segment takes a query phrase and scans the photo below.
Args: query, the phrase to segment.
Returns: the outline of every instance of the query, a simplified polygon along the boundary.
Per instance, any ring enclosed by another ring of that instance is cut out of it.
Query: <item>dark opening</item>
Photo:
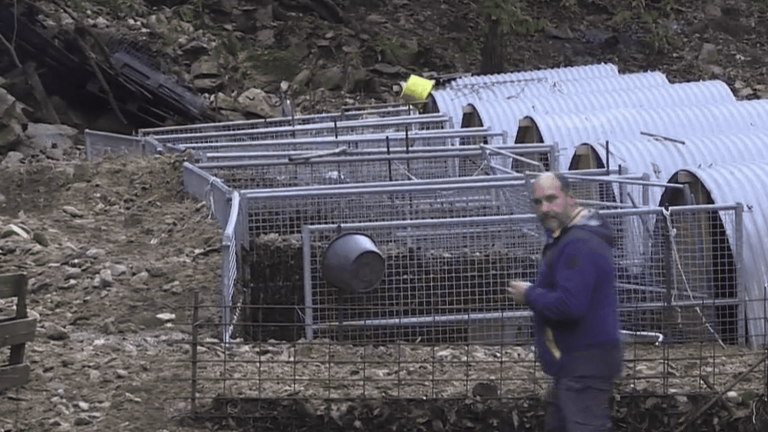
[[[722,220],[717,211],[709,211],[698,221],[703,222],[701,237],[708,240],[710,244],[711,255],[710,259],[711,269],[710,279],[712,283],[712,295],[714,300],[738,299],[738,290],[736,276],[736,265],[732,249]],[[687,171],[679,171],[670,178],[669,183],[685,184],[689,186],[690,196],[686,190],[669,188],[662,194],[660,205],[678,206],[687,204],[710,205],[715,204],[710,193],[697,177]],[[717,304],[712,308],[713,328],[724,343],[732,344],[739,343],[739,311],[737,305],[721,305]]]

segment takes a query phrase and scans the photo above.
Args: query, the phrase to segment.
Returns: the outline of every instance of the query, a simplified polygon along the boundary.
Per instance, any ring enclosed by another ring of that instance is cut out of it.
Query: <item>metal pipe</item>
[[[580,175],[575,175],[568,172],[562,173],[569,178],[583,180],[600,181],[631,184],[635,185],[654,186],[666,188],[671,187],[671,188],[684,189],[684,185],[680,184],[676,184],[653,182],[641,180],[635,180],[612,177],[587,177]]]
[[[396,160],[408,161],[421,159],[432,160],[440,158],[461,158],[482,157],[484,153],[480,150],[471,150],[463,151],[457,150],[438,153],[414,153],[385,155],[357,156],[353,157],[352,155],[339,157],[339,153],[347,153],[347,147],[338,147],[332,150],[325,150],[299,155],[290,156],[286,159],[270,159],[221,162],[203,162],[196,165],[202,169],[232,168],[239,167],[243,168],[277,166],[291,166],[297,164],[307,165],[315,163],[319,164],[342,163],[359,164],[363,162],[380,162]]]
[[[620,330],[620,333],[625,335],[640,336],[653,337],[657,339],[655,344],[661,344],[664,338],[664,335],[660,333],[643,331],[636,331]]]
[[[422,324],[439,323],[460,322],[472,320],[527,318],[532,316],[531,311],[503,311],[501,312],[490,313],[443,315],[387,319],[375,319],[360,321],[348,321],[344,323],[345,325],[360,326],[394,326],[406,324]],[[330,323],[316,324],[314,329],[331,328],[338,325],[338,323]]]
[[[138,136],[147,136],[155,134],[162,135],[168,132],[191,130],[202,130],[210,128],[218,129],[219,128],[234,128],[239,126],[243,126],[284,122],[287,118],[277,117],[276,118],[253,120],[244,120],[186,125],[171,126],[152,128],[144,128],[138,130]],[[377,109],[361,110],[363,109],[353,111],[361,114],[374,115],[401,112],[405,115],[408,113],[408,108],[403,106],[397,107],[388,107]],[[319,114],[295,116],[293,120],[317,120],[318,123],[322,121],[327,122],[340,117],[340,115],[335,113],[325,113]],[[379,118],[392,118],[387,115]],[[343,107],[340,112],[345,112]]]
[[[261,190],[245,190],[241,191],[244,197],[251,199],[270,197],[315,196],[326,196],[330,194],[337,196],[343,196],[359,194],[368,194],[389,193],[396,191],[400,193],[412,192],[451,192],[463,190],[472,190],[498,188],[506,188],[516,186],[521,188],[524,184],[524,180],[502,181],[495,182],[491,181],[497,176],[478,177],[476,178],[484,179],[486,183],[461,182],[421,185],[413,185],[413,181],[348,185],[332,185],[326,188],[312,186],[306,187]],[[376,185],[371,187],[368,185]]]
[[[178,145],[184,148],[194,149],[202,147],[233,148],[253,146],[260,147],[271,145],[283,145],[287,144],[300,145],[325,145],[354,142],[370,142],[383,141],[388,135],[394,140],[404,140],[405,133],[394,132],[396,133],[388,133],[349,135],[344,135],[337,138],[329,136],[264,140],[213,142],[197,142]],[[485,128],[471,128],[473,129],[450,130],[426,130],[411,134],[410,140],[429,139],[441,139],[483,137],[502,137],[502,132],[492,132]]]
[[[540,163],[502,150],[483,144],[479,144],[479,147],[483,148],[489,151],[500,154],[504,156],[508,157],[528,163],[538,167],[544,170],[544,166]]]
[[[607,202],[591,200],[587,200],[579,199],[577,203],[589,206],[603,206],[623,208],[637,208],[633,205],[624,203]]]
[[[313,340],[314,333],[313,330],[313,310],[312,275],[312,257],[311,236],[307,226],[302,226],[302,253],[304,284],[304,296],[305,334],[307,340]]]
[[[197,151],[204,157],[210,159],[249,159],[272,158],[283,158],[295,155],[305,154],[307,150],[279,150],[271,151],[268,150],[264,151],[242,152],[231,152]],[[387,154],[396,154],[405,152],[403,148],[396,148],[392,149],[388,152],[385,148],[368,148],[366,149],[348,149],[346,154],[352,156],[367,156]],[[476,150],[471,147],[443,146],[424,146],[410,149],[412,153],[415,150],[421,153],[437,153],[451,151],[471,152]],[[550,151],[552,147],[548,145],[532,148],[518,149],[514,144],[506,144],[502,145],[496,145],[495,148],[512,152],[512,153],[521,154]],[[386,136],[385,141],[390,138]]]
[[[489,164],[490,168],[495,169],[507,174],[517,174],[517,172],[507,168],[494,164],[490,163],[492,164]]]
[[[416,228],[439,226],[454,224],[458,225],[495,224],[539,224],[534,214],[515,214],[517,215],[493,216],[482,216],[467,218],[455,218],[389,221],[350,223],[345,223],[345,229],[363,231],[375,229],[385,229],[411,227]],[[658,207],[645,207],[647,208],[608,210],[604,210],[600,213],[607,216],[630,216],[656,214],[661,214],[663,209]],[[717,205],[701,205],[681,207],[671,207],[670,212],[674,213],[680,211],[708,211],[735,210],[736,205],[715,204]],[[337,228],[337,224],[322,224],[318,225],[307,225],[311,232],[332,230]]]
[[[323,192],[354,189],[355,190],[364,190],[374,188],[404,188],[409,189],[424,186],[428,187],[436,185],[450,186],[455,185],[475,185],[482,188],[484,184],[495,184],[499,182],[507,182],[522,181],[523,176],[519,175],[500,175],[498,176],[459,177],[449,178],[420,180],[416,183],[409,181],[358,183],[334,185],[301,186],[264,189],[253,189],[241,190],[241,193],[248,195],[259,195],[267,193],[274,195],[278,195],[282,192],[290,193],[294,192],[311,191]]]
[[[444,114],[426,114],[419,116],[411,116],[391,117],[370,119],[347,121],[342,121],[342,125],[338,125],[338,119],[333,119],[326,123],[316,123],[293,126],[262,127],[250,129],[227,130],[211,132],[185,133],[160,135],[144,135],[147,136],[153,136],[161,141],[165,140],[189,137],[205,138],[206,137],[217,137],[221,135],[230,135],[235,136],[249,134],[262,134],[281,132],[305,132],[323,130],[336,130],[339,128],[353,128],[371,126],[392,127],[405,124],[414,124],[436,122],[446,122],[450,118]]]

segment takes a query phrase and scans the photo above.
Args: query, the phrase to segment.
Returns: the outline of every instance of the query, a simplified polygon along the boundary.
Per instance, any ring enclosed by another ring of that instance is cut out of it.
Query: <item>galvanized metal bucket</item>
[[[322,276],[327,283],[347,293],[358,293],[373,289],[383,278],[385,269],[385,261],[383,256],[376,246],[372,238],[365,234],[354,232],[346,232],[338,235],[332,240],[323,253],[321,265]]]

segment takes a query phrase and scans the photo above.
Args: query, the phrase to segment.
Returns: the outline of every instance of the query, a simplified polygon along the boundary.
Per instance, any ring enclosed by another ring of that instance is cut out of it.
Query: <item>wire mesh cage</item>
[[[302,151],[307,152],[325,150],[331,150],[341,147],[355,150],[364,149],[408,149],[485,144],[502,144],[506,138],[502,132],[492,132],[487,128],[474,128],[461,130],[441,130],[409,132],[397,132],[362,135],[328,136],[313,138],[297,138],[255,141],[238,141],[191,143],[186,143],[183,147],[200,155],[196,156],[203,161],[209,153],[230,153],[234,152],[247,153],[258,152],[262,153],[271,152]]]
[[[364,120],[309,124],[305,125],[247,129],[227,131],[188,133],[184,131],[175,134],[149,135],[164,145],[171,145],[186,148],[194,144],[209,144],[235,142],[244,142],[309,138],[350,136],[389,133],[398,133],[441,130],[447,127],[448,117],[440,114],[430,114],[421,116],[409,116]]]
[[[278,265],[265,267],[259,277],[277,284],[286,296],[305,297],[300,304],[253,303],[245,307],[243,318],[236,323],[233,342],[225,353],[212,342],[199,343],[207,349],[196,352],[195,393],[199,400],[226,401],[300,399],[310,404],[333,400],[397,398],[458,398],[475,397],[514,398],[542,395],[550,379],[538,371],[535,352],[530,349],[532,335],[528,311],[510,302],[503,291],[509,278],[534,280],[542,238],[542,230],[533,215],[349,224],[342,229],[370,234],[386,259],[386,275],[374,290],[341,295],[321,277],[322,252],[339,231],[336,225],[303,226],[303,236],[262,238],[267,249],[283,251]],[[683,395],[721,387],[731,379],[733,368],[758,364],[761,352],[740,347],[741,333],[730,345],[718,317],[705,309],[733,305],[741,312],[744,305],[713,293],[710,279],[693,275],[705,271],[715,274],[728,270],[727,284],[740,287],[738,237],[725,236],[732,258],[726,259],[714,249],[706,253],[684,245],[691,240],[705,238],[702,220],[737,229],[740,207],[733,205],[676,207],[667,213],[657,208],[601,210],[615,228],[616,243],[633,242],[616,228],[635,217],[658,216],[649,234],[652,243],[663,245],[669,239],[668,222],[674,230],[673,247],[656,247],[661,256],[651,255],[632,272],[620,254],[614,257],[626,367],[619,384],[624,392],[657,392]],[[734,388],[745,391],[765,384],[760,372],[745,376]],[[685,274],[686,289],[667,275],[673,268]],[[297,332],[292,340],[281,340],[276,330]],[[270,317],[270,322],[252,323],[246,317]],[[263,338],[248,338],[256,326]],[[292,323],[285,316],[299,317]],[[668,311],[681,311],[673,317]]]
[[[198,163],[197,167],[224,181],[229,187],[240,189],[278,188],[352,184],[446,179],[462,177],[487,176],[496,174],[498,166],[510,166],[511,157],[488,152],[478,147],[441,147],[442,151],[415,149],[408,151],[401,149],[390,151],[337,149],[331,152],[295,153],[283,158],[262,157],[252,160],[233,161],[229,158],[222,162],[212,162]],[[519,158],[540,149],[522,149],[513,145],[498,146]]]
[[[377,342],[430,340],[442,334],[441,342],[459,340],[464,342],[527,343],[530,332],[521,328],[521,310],[508,303],[504,291],[506,281],[516,279],[533,281],[543,237],[535,217],[522,215],[510,218],[477,218],[436,221],[418,221],[354,225],[351,229],[370,233],[378,242],[387,262],[387,275],[375,291],[341,296],[323,281],[318,269],[319,254],[332,236],[331,226],[305,228],[304,245],[310,259],[304,263],[305,281],[311,288],[305,288],[306,302],[304,314],[308,337],[310,328],[327,337],[346,323],[345,337]],[[622,309],[622,323],[628,335],[682,342],[713,340],[728,343],[745,342],[743,307],[739,308],[737,274],[738,246],[725,236],[724,225],[736,225],[736,208],[730,207],[719,210],[697,209],[665,214],[657,220],[673,227],[676,237],[670,241],[669,233],[659,229],[628,234],[625,227],[635,223],[634,218],[657,214],[659,209],[645,209],[604,211],[614,230],[617,291]],[[625,254],[626,244],[649,239],[653,246],[642,260]],[[479,334],[478,329],[493,330],[492,322],[502,323],[509,317],[510,326],[502,324],[488,335]],[[351,329],[369,329],[367,336],[350,336]],[[714,230],[702,224],[701,217],[720,224]],[[381,329],[400,327],[400,332],[390,330],[389,340]],[[446,331],[461,322],[462,333]],[[700,248],[707,242],[721,246],[705,250]],[[377,326],[381,341],[370,335]],[[697,249],[685,246],[695,240]],[[713,285],[713,277],[719,278],[718,284]]]

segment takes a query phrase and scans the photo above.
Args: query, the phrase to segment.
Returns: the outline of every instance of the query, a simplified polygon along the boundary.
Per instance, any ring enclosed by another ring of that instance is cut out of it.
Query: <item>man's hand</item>
[[[524,294],[527,288],[531,286],[531,284],[527,282],[517,280],[509,281],[509,286],[506,288],[509,294],[515,302],[521,305],[525,305],[526,303]]]

